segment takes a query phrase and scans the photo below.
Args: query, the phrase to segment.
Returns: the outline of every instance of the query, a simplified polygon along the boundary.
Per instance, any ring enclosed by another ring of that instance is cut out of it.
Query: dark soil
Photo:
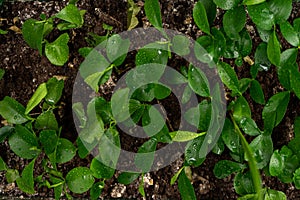
[[[85,23],[82,28],[74,30],[68,32],[72,39],[69,43],[70,51],[69,61],[62,67],[53,66],[44,56],[39,56],[38,51],[31,49],[24,41],[21,34],[11,31],[5,35],[0,35],[0,68],[5,69],[6,73],[4,77],[0,82],[0,100],[9,95],[25,105],[39,84],[45,82],[53,76],[59,76],[65,78],[65,89],[58,113],[59,121],[62,127],[62,136],[75,141],[77,134],[73,121],[71,105],[72,101],[72,92],[74,81],[83,58],[78,53],[78,49],[87,45],[85,38],[90,31],[103,36],[106,32],[102,27],[103,22],[114,27],[113,32],[118,33],[126,30],[127,23],[126,8],[127,4],[125,0],[80,0],[78,4],[79,8],[87,10],[85,17]],[[210,153],[204,163],[199,168],[192,168],[193,184],[198,199],[234,199],[238,197],[234,191],[233,184],[233,176],[225,179],[216,179],[212,170],[217,161],[230,158],[229,154],[226,152],[221,156]],[[31,18],[37,19],[42,12],[50,16],[60,11],[67,2],[63,1],[39,2],[25,2],[5,3],[0,11],[1,29],[7,29],[14,25],[20,28],[26,19]],[[163,16],[164,27],[179,31],[195,39],[202,34],[196,27],[192,19],[192,9],[195,1],[179,0],[161,0],[161,4]],[[183,158],[156,172],[146,174],[146,189],[147,199],[180,199],[180,195],[176,184],[170,185],[170,180],[183,164]],[[296,116],[300,114],[299,100],[294,96],[292,96],[286,116],[282,123],[275,129],[273,134],[274,148],[279,148],[290,140],[292,136],[292,124]],[[106,181],[106,185],[101,196],[105,199],[115,197],[120,194],[122,198],[133,199],[143,199],[138,191],[139,180],[127,186],[119,185],[116,179],[118,172],[113,179]],[[259,72],[258,81],[262,84],[266,100],[274,94],[282,90],[276,75],[275,69],[273,67],[269,72]],[[292,184],[283,184],[277,179],[264,176],[264,183],[266,187],[283,191],[289,199],[300,199],[300,191],[296,190]],[[17,157],[10,151],[7,143],[0,143],[0,156],[7,162],[8,166],[21,171],[28,162]],[[29,197],[17,189],[14,184],[7,184],[4,177],[4,173],[0,173],[0,195],[14,197]],[[92,156],[83,160],[76,158],[65,164],[59,166],[65,174],[71,169],[78,165],[85,166],[91,161]],[[263,125],[261,117],[262,107],[253,102],[246,92],[246,98],[250,103],[254,119],[261,128]],[[53,197],[53,191],[46,188],[37,188],[38,193],[30,197],[47,198]],[[239,78],[249,77],[249,66],[236,67]],[[146,27],[150,26],[142,9],[138,16],[139,22],[139,27]],[[135,141],[130,141],[122,137],[124,148],[132,149],[133,143],[136,147],[140,144]],[[110,97],[113,89],[113,85],[102,88],[102,95],[106,98]],[[299,17],[300,3],[294,5],[292,18]],[[255,42],[254,46],[258,46],[260,39],[254,29],[251,35]],[[47,39],[52,42],[58,36],[58,32],[53,32]],[[168,109],[171,117],[177,114],[176,110]],[[87,193],[80,195],[73,195],[79,198],[88,197]],[[37,162],[36,167],[36,175],[41,170]],[[283,47],[288,48],[287,42],[282,41]],[[216,25],[221,22],[217,18]],[[142,6],[144,2],[138,2]],[[251,21],[247,24],[251,27]],[[254,56],[253,52],[250,57]]]

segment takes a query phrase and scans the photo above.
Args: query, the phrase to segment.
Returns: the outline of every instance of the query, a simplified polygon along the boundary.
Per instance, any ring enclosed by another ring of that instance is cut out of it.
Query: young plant
[[[69,49],[68,45],[69,39],[69,35],[66,33],[61,34],[55,41],[51,42],[47,41],[46,38],[53,30],[55,27],[54,22],[55,18],[60,20],[60,23],[56,25],[56,28],[61,31],[76,28],[80,28],[84,22],[84,18],[85,10],[80,10],[74,5],[76,4],[70,2],[68,5],[55,15],[47,19],[45,14],[40,15],[41,20],[29,19],[25,21],[22,28],[22,32],[24,39],[28,44],[32,48],[37,49],[42,56],[44,53],[51,63],[58,66],[63,66],[67,62],[69,55]]]
[[[75,193],[82,193],[92,188],[94,183],[94,178],[90,169],[85,167],[77,167],[73,169],[64,177],[62,172],[58,170],[58,164],[62,164],[68,162],[76,155],[76,148],[71,141],[65,138],[61,137],[61,127],[56,119],[55,110],[59,107],[58,105],[64,86],[63,81],[56,78],[50,78],[47,82],[40,85],[30,99],[25,107],[10,97],[5,97],[0,103],[0,114],[6,121],[6,126],[0,128],[1,142],[7,139],[11,150],[18,156],[22,158],[31,161],[27,164],[20,175],[18,169],[10,169],[0,157],[0,170],[6,171],[5,177],[8,183],[16,182],[19,189],[26,193],[31,194],[36,193],[35,186],[43,186],[54,189],[55,199],[60,199],[63,192],[69,199],[71,197],[67,189]],[[34,168],[37,158],[42,159],[42,165],[43,173],[36,175]],[[37,106],[41,107],[41,113],[32,113],[33,110],[38,111]]]

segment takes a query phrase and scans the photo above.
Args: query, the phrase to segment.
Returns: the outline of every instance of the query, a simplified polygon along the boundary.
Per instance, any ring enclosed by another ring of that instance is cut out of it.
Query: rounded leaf
[[[239,39],[239,32],[244,28],[246,21],[246,12],[243,6],[240,6],[233,9],[227,11],[224,15],[223,20],[223,24],[224,30],[226,34],[230,39],[234,39],[235,40]]]
[[[63,138],[60,138],[58,141],[56,152],[56,162],[59,163],[64,163],[69,161],[74,157],[76,153],[76,149],[74,145],[68,140]]]
[[[26,159],[31,159],[36,157],[39,153],[39,151],[37,149],[39,145],[38,142],[37,138],[34,133],[29,130],[25,127],[20,125],[16,125],[15,128],[15,133],[10,136],[9,139],[9,144],[12,151],[19,156]]]
[[[67,44],[68,44],[69,39],[69,35],[66,33],[65,33],[61,35],[53,42],[51,43],[46,43],[45,50],[45,54],[52,64],[59,66],[63,66],[67,61],[69,56],[69,48]]]
[[[66,177],[66,182],[70,190],[75,193],[81,194],[87,191],[93,186],[94,182],[95,181],[93,175],[92,177],[92,173],[89,168],[83,167],[79,167],[75,168],[70,171],[69,172]]]
[[[234,162],[227,160],[221,160],[215,165],[213,170],[214,174],[217,178],[222,179],[232,174],[233,173],[241,171],[246,168],[246,166],[242,164]]]

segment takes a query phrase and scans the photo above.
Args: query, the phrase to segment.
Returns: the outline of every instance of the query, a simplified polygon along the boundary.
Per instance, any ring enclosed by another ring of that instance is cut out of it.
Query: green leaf
[[[268,164],[273,152],[273,144],[271,136],[258,135],[250,144],[250,146],[253,150],[254,156],[257,162],[257,165],[258,169],[261,169],[268,165]]]
[[[85,13],[81,13],[76,6],[72,4],[68,4],[65,8],[63,8],[60,12],[55,15],[56,17],[63,20],[76,25],[76,27],[78,27],[82,26],[84,22],[83,15]]]
[[[253,183],[251,176],[250,171],[247,172],[243,174],[242,172],[237,173],[237,174],[234,179],[234,188],[237,194],[242,195],[252,194],[256,192],[255,191]]]
[[[142,102],[150,102],[154,100],[155,96],[154,92],[155,90],[155,84],[150,84],[152,83],[145,85],[136,89],[132,95],[131,98]]]
[[[275,23],[275,18],[274,14],[270,11],[269,6],[267,2],[263,2],[263,3],[255,5],[247,6],[247,8],[249,15],[252,20],[260,29],[267,30],[271,30],[273,27]]]
[[[45,131],[41,131],[39,135],[39,140],[42,146],[43,147],[46,154],[47,155],[49,155],[54,152],[57,146],[58,141],[58,137],[57,136],[56,131],[50,130],[43,130]]]
[[[42,50],[43,34],[44,27],[44,23],[40,23],[40,22],[34,19],[29,19],[25,21],[22,27],[22,32],[24,40],[26,41],[31,48],[38,49],[38,50],[41,56],[43,51],[44,50]]]
[[[255,102],[263,105],[265,104],[265,99],[264,94],[262,88],[260,84],[257,80],[253,80],[251,83],[250,90],[250,95]]]
[[[246,99],[242,96],[241,96],[233,103],[232,107],[233,113],[233,117],[234,117],[236,121],[240,122],[244,117],[248,117],[251,118],[251,110],[249,105]]]
[[[270,68],[271,64],[268,58],[267,51],[267,44],[263,42],[261,43],[260,43],[256,49],[255,54],[255,66],[259,69],[267,71]]]
[[[156,138],[158,142],[165,143],[171,143],[172,141],[172,139],[170,135],[169,130],[166,124],[165,124],[163,128],[155,135],[154,136],[155,140]]]
[[[105,179],[109,179],[113,177],[115,171],[114,169],[107,166],[101,162],[96,158],[93,158],[93,159],[90,165],[90,169],[93,174],[94,177],[99,179],[103,178]]]
[[[146,196],[144,186],[144,180],[142,179],[139,184],[138,190],[141,195],[145,198]]]
[[[221,79],[224,84],[231,90],[236,93],[239,93],[239,83],[238,78],[233,68],[228,64],[223,62],[219,62],[217,65],[218,72]]]
[[[179,55],[180,56],[184,56],[189,54],[190,52],[190,41],[186,36],[180,35],[175,35],[172,39],[172,49],[174,52],[175,53]]]
[[[156,139],[152,138],[147,141],[140,147],[139,148],[137,153],[135,157],[135,165],[143,172],[149,172],[153,164],[155,152],[157,144],[158,143]]]
[[[193,91],[199,95],[205,97],[209,97],[210,95],[209,83],[207,78],[203,71],[199,68],[192,65],[190,65],[189,68],[188,74],[188,78],[189,84]]]
[[[257,125],[253,119],[249,117],[244,117],[239,121],[239,125],[245,133],[251,136],[256,136],[260,134],[261,134],[261,132],[259,128],[258,129]]]
[[[184,89],[181,101],[184,105],[185,104],[190,101],[191,97],[193,92],[189,85],[187,85]]]
[[[104,124],[102,120],[99,116],[97,116],[96,106],[96,102],[97,98],[93,98],[88,104],[87,109],[87,122],[86,126],[82,129],[81,130],[79,135],[84,144],[86,143],[91,144],[92,144],[95,142],[97,143],[100,139],[102,136],[104,132]]]
[[[62,66],[68,61],[69,53],[69,48],[67,44],[68,44],[70,38],[69,37],[68,33],[65,33],[61,35],[53,42],[51,43],[46,43],[45,48],[45,54],[51,63],[58,66]]]
[[[204,141],[205,136],[201,136],[196,138],[191,141],[190,140],[186,146],[185,151],[185,159],[189,165],[195,166],[195,167],[199,166],[204,162],[205,158],[206,157],[200,157],[200,150],[202,150],[202,145]]]
[[[103,182],[98,182],[94,184],[93,185],[90,190],[90,196],[91,200],[98,200],[100,195],[101,195],[105,183]]]
[[[264,200],[286,200],[287,198],[285,194],[283,192],[275,190],[268,189],[265,195]]]
[[[87,118],[85,114],[85,110],[84,110],[82,102],[77,102],[73,104],[72,109],[74,113],[74,114],[78,119],[80,123],[79,128],[84,128],[86,126]]]
[[[15,130],[14,127],[8,126],[3,126],[5,127],[1,127],[0,130],[0,143],[1,143],[5,140],[7,136],[11,135],[14,131]]]
[[[170,185],[173,185],[176,181],[184,168],[185,167],[183,167],[179,169],[177,173],[176,171],[176,174],[171,178]]]
[[[226,11],[223,18],[223,24],[224,30],[226,34],[229,38],[234,40],[238,40],[240,36],[239,37],[239,32],[244,28],[246,21],[246,12],[243,6],[240,6],[233,9]]]
[[[97,51],[98,50],[93,49],[82,63],[81,63],[79,71],[80,71],[80,74],[84,80],[94,91],[98,92],[98,85],[100,78],[104,75],[105,71],[110,65],[110,64],[102,54]]]
[[[16,179],[20,177],[19,174],[18,170],[14,169],[7,169],[5,176],[6,179],[8,183],[12,183],[16,181]]]
[[[298,49],[296,48],[291,48],[289,49],[288,49],[282,52],[280,56],[280,66],[277,67],[279,68],[283,68],[283,67],[287,68],[286,64],[287,65],[291,65],[295,64],[297,59]]]
[[[220,0],[213,0],[216,5],[221,8],[225,10],[229,10],[237,6],[241,1],[242,0],[226,0],[228,1]]]
[[[0,115],[10,123],[15,124],[21,124],[27,122],[28,120],[25,115],[25,108],[18,102],[12,98],[10,97],[6,97],[1,101],[0,102]]]
[[[280,66],[277,67],[277,70],[278,78],[283,87],[288,90],[292,90],[291,80],[291,76],[293,76],[297,76],[298,66],[296,63],[296,61],[298,53],[298,49],[294,48],[290,49],[288,49],[283,52],[282,53],[280,59],[281,59]],[[291,73],[296,73],[292,75]],[[295,77],[297,79],[295,79],[292,81],[296,80],[298,79]]]
[[[238,43],[239,49],[239,54],[243,57],[245,57],[251,53],[252,49],[252,40],[250,35],[246,29],[245,28],[240,32],[239,36],[240,36]]]
[[[4,69],[0,69],[0,81],[2,79],[5,73],[5,70]]]
[[[165,124],[165,120],[162,115],[156,107],[152,106],[150,106],[144,114],[142,118],[142,122],[143,128],[146,134],[150,137],[154,136],[155,135],[161,131]]]
[[[118,34],[116,34],[108,38],[106,46],[106,50],[107,56],[111,63],[112,63],[116,66],[120,66],[124,61],[126,57],[130,44],[130,43],[129,39],[122,39],[120,35]]]
[[[131,30],[137,26],[139,22],[137,16],[141,9],[141,7],[137,6],[137,4],[132,0],[128,0],[127,18],[127,24],[128,30]]]
[[[275,150],[272,155],[270,159],[269,167],[269,171],[272,176],[277,176],[281,174],[282,174],[284,166],[284,157],[280,154],[278,150]]]
[[[74,145],[68,140],[64,138],[59,138],[58,141],[56,149],[56,162],[59,163],[64,163],[70,161],[76,154],[76,149]]]
[[[290,79],[291,87],[294,92],[299,99],[300,99],[300,73],[297,68],[298,68],[298,66],[296,63],[296,68],[294,68],[290,69]]]
[[[239,80],[240,90],[240,91],[242,94],[246,92],[246,91],[249,87],[251,82],[252,82],[252,79],[247,78],[243,78]],[[234,94],[231,95],[235,96]]]
[[[136,54],[135,61],[136,66],[138,66],[146,64],[157,63],[159,64],[166,65],[168,60],[168,46],[165,44],[151,43],[138,50],[138,53]]]
[[[300,189],[300,168],[299,168],[294,172],[293,181],[295,185],[296,189]]]
[[[16,179],[17,184],[20,189],[24,192],[28,193],[29,194],[33,194],[35,193],[34,186],[34,179],[33,174],[35,159],[33,159],[24,169],[22,172],[22,176]]]
[[[270,163],[269,170],[271,175],[277,176],[281,181],[285,183],[289,183],[292,182],[293,174],[295,171],[299,166],[299,160],[297,156],[293,154],[294,152],[294,149],[289,142],[289,147],[285,146],[281,148],[280,152],[276,151],[275,150],[271,158]],[[299,141],[296,146],[297,151],[298,151]]]
[[[206,100],[204,100],[199,103],[197,107],[190,108],[185,114],[184,112],[184,119],[190,124],[194,126],[199,130],[205,131],[208,130],[210,124],[211,118],[211,112],[212,110],[211,103]]]
[[[283,118],[285,114],[289,101],[290,97],[290,93],[288,92],[280,92],[271,97],[264,108],[262,113],[262,117],[264,121],[264,129],[265,129],[264,133],[267,134],[267,135],[272,133],[273,128],[279,124]]]
[[[298,34],[289,22],[285,21],[280,24],[280,29],[283,36],[290,44],[296,47],[300,45],[300,43],[299,39]]]
[[[257,26],[257,31],[262,41],[266,43],[268,42],[270,35],[274,32],[271,30],[265,30],[258,27]]]
[[[179,176],[178,181],[178,187],[180,194],[182,200],[196,200],[196,197],[194,189],[190,181],[186,175],[184,171],[182,171]]]
[[[268,6],[271,12],[274,13],[275,21],[275,22],[279,24],[280,23],[287,20],[289,17],[291,13],[292,9],[292,0],[284,0],[286,1],[278,0],[271,0],[268,2]]]
[[[244,0],[243,3],[245,5],[253,5],[262,3],[266,1],[267,0]]]
[[[113,127],[110,127],[110,128],[106,130],[104,134],[101,138],[99,144],[99,155],[98,160],[104,164],[112,168],[115,168],[117,164],[119,157],[121,149],[120,138],[118,131]]]
[[[111,99],[111,106],[113,115],[117,122],[121,122],[124,121],[130,117],[129,108],[129,104],[128,100],[129,96],[129,89],[127,88],[123,88],[125,89],[120,89],[116,91],[113,95]]]
[[[281,54],[280,48],[280,44],[277,38],[275,30],[274,31],[272,35],[271,33],[267,46],[267,52],[268,58],[273,65],[278,66],[280,65],[280,52]]]
[[[15,128],[15,133],[10,136],[8,142],[9,140],[9,144],[12,151],[20,157],[27,159],[31,159],[36,157],[39,154],[38,145],[39,147],[37,138],[34,133],[29,130],[25,127],[20,125],[16,125]]]
[[[47,94],[47,90],[46,83],[42,83],[42,84],[38,86],[38,87],[31,98],[30,99],[27,104],[25,112],[26,115],[29,114],[30,111],[38,105]]]
[[[6,164],[2,158],[1,156],[0,159],[0,171],[6,170],[5,171],[8,169],[6,165]]]
[[[137,179],[140,175],[139,173],[126,172],[122,172],[118,177],[117,179],[119,183],[127,185],[131,183]]]
[[[85,58],[89,55],[90,52],[92,52],[93,48],[89,47],[83,47],[79,49],[78,52],[79,54]]]
[[[89,190],[93,185],[95,180],[94,179],[91,170],[85,167],[77,167],[68,172],[68,173],[66,176],[66,182],[68,186],[69,189],[73,192],[79,194],[81,194]]]
[[[8,33],[9,32],[1,29],[0,30],[0,35],[3,35]]]
[[[95,141],[91,143],[86,142],[82,139],[79,136],[76,141],[78,149],[78,154],[80,158],[86,158],[95,147],[97,146],[98,142],[99,141]]]
[[[261,4],[249,6],[247,7],[248,9],[249,14],[254,23],[260,28],[266,30],[271,30],[275,23],[280,23],[287,20],[290,15],[292,8],[292,0],[283,1],[279,0],[269,0],[271,1],[261,3]]]
[[[198,133],[186,131],[176,131],[169,133],[170,134],[173,141],[178,142],[184,142],[192,140],[196,138],[205,134],[207,132]]]
[[[200,1],[203,5],[205,9],[207,18],[208,18],[208,23],[209,21],[210,26],[212,26],[214,21],[216,17],[217,12],[216,5],[213,1],[209,0],[200,0],[199,3]]]
[[[206,10],[202,2],[201,3],[200,1],[196,3],[193,9],[193,18],[196,24],[199,28],[201,30],[205,33],[210,34],[210,26],[209,24]]]
[[[241,143],[239,136],[234,127],[234,126],[231,121],[227,118],[225,119],[225,123],[222,131],[221,136],[225,144],[230,151],[237,155],[243,155],[243,151]]]
[[[100,116],[103,121],[105,125],[110,123],[113,118],[111,108],[110,102],[107,102],[104,98],[100,97],[99,97],[95,99],[95,104],[96,114]]]
[[[61,98],[64,87],[64,81],[62,80],[58,80],[58,79],[54,77],[50,79],[49,79],[46,84],[47,90],[47,94],[45,98],[46,102],[50,104],[51,105],[55,105],[59,100]]]
[[[243,164],[238,163],[227,160],[220,160],[214,167],[213,172],[216,177],[220,179],[221,179],[225,178],[233,173],[241,171],[247,167]]]
[[[145,0],[144,8],[145,12],[146,15],[150,23],[156,28],[162,28],[162,20],[161,16],[160,9],[159,1],[157,0]]]
[[[58,130],[58,123],[52,110],[49,110],[39,115],[36,120],[35,124],[35,128],[39,130]]]
[[[211,31],[212,36],[202,36],[197,39],[197,43],[195,43],[194,47],[194,51],[196,58],[202,62],[207,63],[211,66],[209,67],[215,67],[215,62],[214,64],[213,60],[218,60],[219,58],[224,52],[225,47],[226,43],[225,38],[222,32],[219,30],[213,27]]]
[[[214,147],[213,146],[212,152],[218,155],[220,155],[224,152],[225,148],[224,142],[223,142],[222,138],[219,138],[217,142]]]
[[[168,87],[164,85],[160,84],[155,84],[154,89],[154,95],[156,99],[161,100],[167,98],[171,93],[171,89]]]

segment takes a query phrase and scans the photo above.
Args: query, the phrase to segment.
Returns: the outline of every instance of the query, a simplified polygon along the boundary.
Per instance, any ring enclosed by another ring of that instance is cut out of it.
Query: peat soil
[[[69,61],[62,67],[52,66],[45,56],[40,56],[37,50],[32,49],[26,44],[18,30],[9,30],[8,34],[0,36],[0,68],[5,69],[6,73],[4,77],[0,82],[0,100],[9,95],[25,105],[39,84],[45,82],[53,76],[59,76],[65,79],[65,87],[60,107],[57,113],[63,136],[74,141],[77,135],[73,120],[71,107],[73,86],[80,64],[84,60],[78,53],[79,48],[87,46],[85,39],[90,31],[100,35],[106,34],[101,24],[105,23],[113,26],[113,32],[118,33],[126,30],[127,24],[126,8],[127,4],[126,0],[79,0],[78,7],[87,10],[85,17],[85,23],[82,28],[68,31],[71,39],[69,43],[70,51]],[[193,185],[198,199],[234,199],[238,197],[234,191],[233,184],[233,176],[223,179],[217,179],[213,174],[212,170],[217,161],[224,159],[231,159],[227,151],[220,156],[210,153],[205,161],[199,168],[192,168]],[[13,26],[20,28],[26,19],[31,18],[38,19],[41,13],[45,13],[48,17],[56,13],[66,5],[67,1],[57,1],[41,2],[35,1],[4,3],[0,13],[0,20],[1,28],[6,30]],[[192,11],[195,1],[179,0],[161,0],[164,27],[182,32],[194,39],[202,34],[195,25],[192,19]],[[146,189],[147,199],[181,199],[176,183],[171,187],[170,180],[183,164],[183,157],[170,165],[160,170],[146,175]],[[285,118],[279,126],[275,128],[273,135],[274,148],[277,149],[286,144],[293,136],[293,122],[296,116],[300,114],[299,100],[294,96],[292,96]],[[138,180],[131,184],[126,186],[119,184],[116,179],[118,171],[113,179],[107,181],[101,197],[106,199],[120,197],[128,199],[143,199],[138,191]],[[3,171],[0,175],[0,196],[12,197],[49,198],[53,197],[53,191],[44,187],[36,188],[37,194],[29,196],[17,189],[16,185],[6,183]],[[278,81],[275,69],[273,66],[268,72],[259,72],[258,79],[262,85],[266,100],[283,89]],[[300,192],[291,184],[282,184],[277,178],[263,176],[264,187],[283,191],[289,199],[300,199]],[[10,151],[7,143],[0,143],[0,156],[7,162],[8,166],[21,171],[28,162],[17,157]],[[58,166],[65,173],[77,166],[86,166],[91,161],[92,156],[82,160],[77,157],[65,164]],[[247,92],[245,96],[250,103],[254,119],[262,129],[261,111],[263,107],[253,102]],[[118,78],[116,74],[110,84],[101,88],[101,95],[108,99]],[[246,27],[250,32],[254,43],[255,48],[260,42],[257,32],[249,20]],[[250,66],[246,64],[241,67],[235,67],[239,78],[250,77],[249,72]],[[150,26],[142,9],[138,16],[139,22],[138,27],[146,27]],[[131,148],[132,144],[141,145],[135,141],[129,141],[123,138],[122,141],[125,149]],[[291,19],[299,17],[300,4],[294,4],[293,13]],[[172,109],[173,104],[170,103],[168,117],[176,117],[176,109]],[[57,31],[48,36],[47,41],[52,41],[59,36]],[[179,59],[168,63],[172,66],[184,64]],[[39,174],[41,170],[37,161],[34,173]],[[88,193],[73,196],[80,198],[88,197]],[[288,44],[282,39],[283,48],[289,48]],[[220,25],[221,20],[217,18],[214,25]],[[144,2],[140,1],[137,3],[142,7]],[[223,12],[219,12],[218,17],[222,16]],[[254,52],[249,56],[253,58]]]

